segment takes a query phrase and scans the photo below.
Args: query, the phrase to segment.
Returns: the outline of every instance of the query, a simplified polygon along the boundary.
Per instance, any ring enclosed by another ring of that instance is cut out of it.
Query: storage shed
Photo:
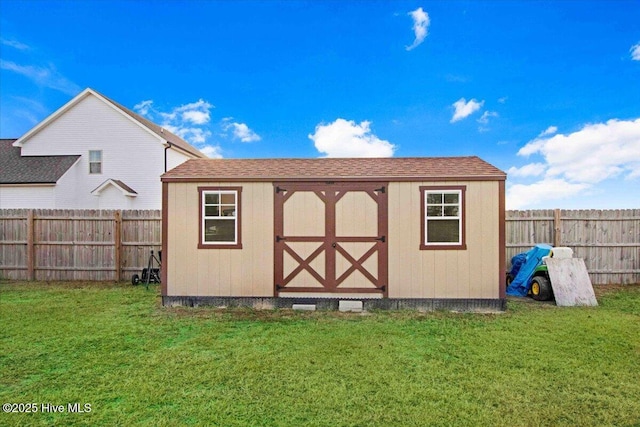
[[[395,308],[475,310],[501,310],[505,308],[505,173],[477,157],[452,157],[448,158],[330,158],[308,159],[195,159],[187,161],[162,176],[163,199],[163,244],[162,295],[164,305],[198,305],[272,307],[291,307],[295,304],[335,309],[342,300],[362,301],[364,308]]]

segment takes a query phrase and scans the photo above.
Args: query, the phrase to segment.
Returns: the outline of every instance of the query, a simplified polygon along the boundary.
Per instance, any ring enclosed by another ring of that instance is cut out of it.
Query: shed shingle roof
[[[44,156],[21,156],[21,148],[11,146],[16,139],[0,139],[0,184],[55,184],[62,176],[78,159],[80,155]]]
[[[390,181],[399,180],[403,181],[426,180],[503,180],[507,178],[504,172],[477,157],[424,157],[402,158],[327,158],[305,159],[191,159],[164,174],[161,179],[166,182],[177,181],[268,181],[291,180],[308,181],[329,179],[334,180],[381,180]]]

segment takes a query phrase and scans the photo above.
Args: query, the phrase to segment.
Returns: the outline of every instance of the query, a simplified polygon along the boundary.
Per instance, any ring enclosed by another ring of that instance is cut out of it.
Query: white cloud
[[[508,97],[506,96],[504,97],[502,97],[498,99],[498,103],[503,104],[505,104],[508,99]]]
[[[258,141],[262,138],[258,135],[250,129],[249,129],[247,125],[243,123],[232,123],[234,137],[238,138],[243,142],[251,142]]]
[[[29,46],[16,40],[10,40],[2,38],[0,38],[0,43],[7,46],[12,47],[19,50],[29,50],[30,48]]]
[[[149,115],[152,108],[153,101],[151,100],[145,100],[137,104],[133,107],[135,111],[144,116],[148,116]]]
[[[364,121],[359,124],[338,117],[333,123],[327,124],[320,124],[316,126],[314,134],[309,134],[308,137],[313,141],[316,148],[319,152],[324,154],[328,157],[392,157],[396,147],[388,141],[380,139],[375,135],[371,133],[370,122]]]
[[[530,184],[518,184],[512,185],[507,189],[506,198],[506,209],[518,209],[529,208],[543,202],[554,200],[559,200],[578,195],[589,188],[590,184],[580,183],[571,183],[561,179],[546,179]]]
[[[253,142],[261,140],[260,136],[252,130],[245,123],[233,122],[233,117],[226,117],[212,125],[211,120],[211,112],[215,107],[210,103],[200,98],[198,101],[175,107],[166,112],[154,108],[153,100],[145,100],[133,106],[135,111],[182,138],[211,158],[222,158],[222,149],[219,145],[210,143],[211,136],[215,133],[217,137],[227,139],[234,138],[244,142]],[[226,133],[230,131],[231,135]]]
[[[485,111],[481,117],[476,121],[479,123],[484,124],[488,124],[490,118],[493,117],[499,117],[498,113],[497,112]]]
[[[511,167],[507,172],[509,176],[518,177],[524,177],[539,176],[544,174],[546,170],[546,167],[544,163],[531,163],[519,168]]]
[[[428,33],[428,28],[430,24],[429,14],[423,10],[421,6],[415,10],[408,13],[411,17],[413,21],[413,29],[415,37],[414,41],[411,45],[406,47],[406,50],[409,51],[413,49],[422,43],[426,37]]]
[[[45,116],[50,113],[49,109],[42,104],[42,103],[37,100],[31,98],[19,96],[10,96],[21,104],[25,105],[32,111],[36,113],[41,116]]]
[[[539,151],[543,146],[545,142],[545,140],[541,139],[536,139],[532,141],[531,141],[524,146],[519,150],[517,154],[521,156],[529,156]]]
[[[201,99],[196,102],[185,104],[174,108],[169,112],[162,112],[154,110],[155,115],[159,116],[166,122],[172,123],[179,122],[186,124],[187,123],[195,125],[204,125],[210,122],[210,110],[216,107],[202,99]],[[141,114],[145,115],[147,114],[152,103],[152,101],[143,101],[134,107]]]
[[[219,146],[210,145],[206,145],[199,148],[199,150],[204,154],[210,158],[222,158],[221,149]]]
[[[457,121],[461,120],[467,117],[480,109],[484,105],[484,101],[477,102],[474,98],[467,102],[465,98],[461,98],[452,105],[455,109],[454,114],[450,122],[453,123]]]
[[[200,98],[197,102],[186,104],[174,109],[173,114],[180,114],[184,122],[190,122],[197,125],[202,125],[208,123],[210,120],[210,110],[216,107]]]
[[[640,43],[637,44],[631,47],[630,51],[631,53],[632,60],[640,61]]]
[[[559,134],[545,138],[537,138],[520,149],[517,155],[528,156],[535,154],[541,154],[548,166],[547,177],[563,177],[574,182],[595,183],[624,174],[637,174],[637,165],[640,158],[640,118],[627,121],[614,119],[601,123],[585,125],[581,130],[567,135]]]
[[[187,111],[182,113],[182,119],[187,122],[190,122],[194,124],[198,124],[198,125],[207,123],[210,119],[209,114],[201,111]]]
[[[174,108],[174,110],[173,111],[169,113],[156,111],[154,109],[154,113],[155,113],[161,117],[164,121],[165,122],[170,122],[174,121],[178,118],[178,114],[176,113]]]
[[[41,120],[42,119],[35,115],[32,111],[24,109],[13,109],[13,114],[17,117],[23,118],[24,119],[32,125],[32,126],[38,124]]]
[[[161,111],[155,108],[152,100],[141,101],[133,107],[136,112],[149,119],[193,145],[206,155],[212,158],[221,158],[223,149],[217,144],[212,144],[210,140],[214,132],[219,137],[228,139],[235,138],[243,142],[251,142],[258,141],[262,138],[243,123],[232,122],[233,117],[227,117],[212,125],[211,120],[211,112],[215,107],[210,103],[202,99],[195,102],[185,104],[172,108],[168,111]],[[225,132],[231,131],[231,137]]]
[[[260,141],[261,137],[247,126],[245,123],[231,122],[232,117],[223,118],[223,122],[222,126],[225,131],[231,130],[234,138],[246,143]]]
[[[549,127],[538,135],[540,137],[557,133],[558,129],[556,126],[549,126]]]
[[[628,166],[630,171],[628,175],[624,178],[627,180],[632,180],[638,178],[640,178],[640,161],[636,162],[630,162]]]
[[[612,119],[604,123],[588,124],[578,131],[568,134],[556,134],[557,130],[553,125],[519,150],[518,155],[525,156],[540,155],[544,161],[529,164],[519,168],[511,167],[508,172],[515,180],[541,176],[537,182],[517,182],[507,190],[507,205],[512,209],[528,207],[541,202],[564,199],[575,196],[586,190],[599,191],[597,186],[605,180],[621,178],[628,181],[640,178],[640,118],[629,120]]]
[[[168,123],[164,123],[161,125],[171,132],[186,140],[194,145],[204,144],[209,136],[211,136],[211,132],[209,130],[193,127],[179,126],[175,126]]]
[[[32,125],[36,124],[49,114],[50,110],[37,100],[31,98],[19,96],[11,96],[9,97],[16,102],[11,107],[12,112],[16,117],[23,118]]]
[[[210,110],[215,106],[201,99],[196,102],[182,105],[174,108],[167,112],[160,111],[154,107],[153,100],[144,100],[137,104],[133,107],[136,112],[170,131],[196,147],[206,154],[214,157],[220,155],[220,148],[212,145],[207,145],[208,140],[212,134],[211,130],[207,126],[210,120]]]
[[[28,78],[38,85],[59,91],[68,95],[74,96],[80,92],[80,87],[63,76],[58,72],[51,63],[46,68],[27,65],[20,65],[13,62],[0,59],[0,68],[20,74]]]
[[[478,127],[478,131],[482,133],[482,132],[486,132],[490,131],[490,128],[486,125],[488,125],[491,118],[496,118],[500,115],[496,112],[489,111],[485,111],[482,115],[477,121],[481,125]]]

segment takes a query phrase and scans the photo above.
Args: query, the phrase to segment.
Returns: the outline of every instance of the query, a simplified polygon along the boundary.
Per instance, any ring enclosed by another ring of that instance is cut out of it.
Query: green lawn
[[[640,287],[632,286],[600,295],[598,308],[563,308],[531,302],[509,302],[506,314],[475,314],[396,312],[378,312],[361,315],[330,312],[308,312],[161,308],[157,289],[116,284],[0,282],[0,403],[37,403],[38,414],[0,413],[0,425],[92,425],[359,426],[465,425],[510,426],[566,425],[571,426],[640,425]],[[41,404],[66,405],[70,403],[91,404],[90,413],[41,413]]]

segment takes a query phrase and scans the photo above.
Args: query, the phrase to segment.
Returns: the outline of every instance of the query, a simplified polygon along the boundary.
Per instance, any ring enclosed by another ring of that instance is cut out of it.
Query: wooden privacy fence
[[[158,251],[161,246],[161,210],[122,211],[94,210],[42,210],[10,209],[0,211],[0,278],[28,280],[128,280],[132,274],[146,267],[150,250]],[[557,246],[568,246],[574,250],[574,256],[584,258],[593,284],[615,284],[640,283],[640,209],[628,210],[550,210],[506,211],[506,251],[508,264],[513,255],[527,250],[537,243],[547,243]]]
[[[161,210],[43,210],[9,209],[0,211],[0,278],[27,280],[128,280],[131,275],[147,266],[150,250],[158,251],[161,247]]]
[[[566,246],[573,249],[575,257],[583,258],[593,284],[619,284],[640,283],[640,209],[618,210],[557,210],[506,211],[506,238],[507,264],[515,254],[528,250],[536,243],[548,243],[554,246]]]

